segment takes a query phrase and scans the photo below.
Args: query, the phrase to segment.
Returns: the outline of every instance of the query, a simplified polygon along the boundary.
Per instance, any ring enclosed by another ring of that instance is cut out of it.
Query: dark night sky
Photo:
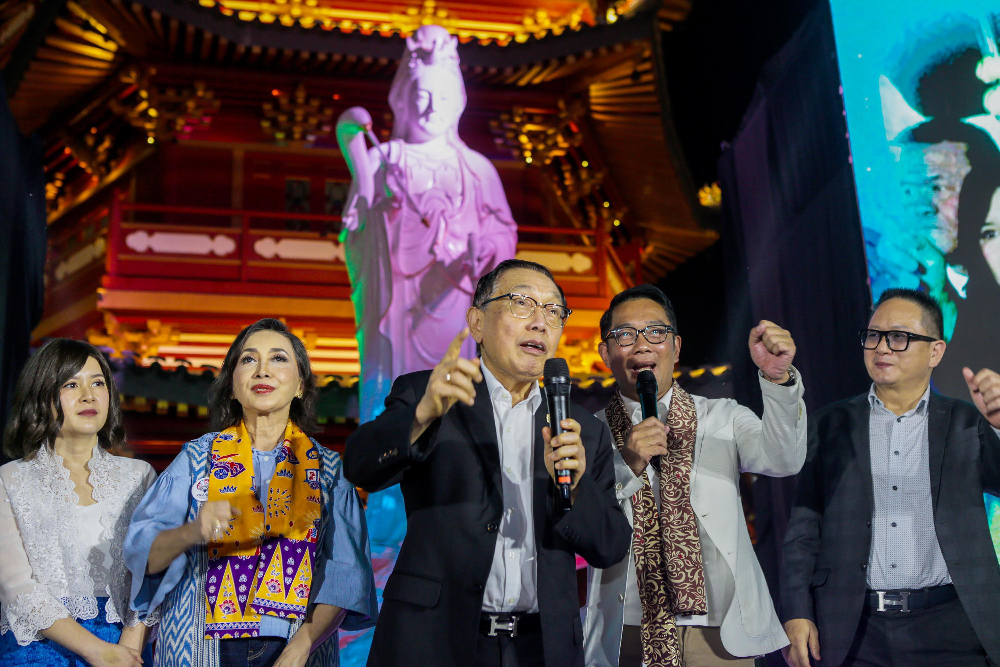
[[[664,34],[663,47],[675,125],[696,187],[716,181],[721,143],[733,138],[753,96],[760,69],[789,39],[806,16],[820,0],[694,0],[690,16],[672,31]],[[726,358],[725,284],[721,241],[686,262],[659,283],[674,303],[682,338],[681,365],[693,367],[732,361]]]
[[[752,97],[761,66],[785,44],[818,0],[694,0],[690,16],[672,31],[664,34],[663,47],[676,127],[695,182],[699,186],[716,180],[716,168],[721,142],[732,139]]]

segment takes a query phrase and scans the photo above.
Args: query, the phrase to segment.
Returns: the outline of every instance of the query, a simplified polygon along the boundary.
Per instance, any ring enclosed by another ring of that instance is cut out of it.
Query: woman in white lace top
[[[56,338],[31,356],[19,379],[11,414],[4,436],[4,451],[14,460],[0,468],[0,665],[43,667],[90,665],[97,667],[139,667],[155,613],[140,623],[128,604],[131,577],[122,560],[124,536],[134,509],[156,477],[148,463],[110,454],[125,443],[118,393],[108,364],[93,346],[77,341]]]

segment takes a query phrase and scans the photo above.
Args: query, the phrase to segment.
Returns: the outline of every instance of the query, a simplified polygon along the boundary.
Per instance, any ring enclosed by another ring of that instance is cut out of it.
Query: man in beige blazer
[[[589,569],[587,606],[584,626],[585,660],[587,667],[650,667],[753,666],[753,658],[779,649],[788,644],[751,543],[740,498],[739,479],[741,471],[778,477],[797,474],[806,455],[807,429],[802,380],[791,364],[796,348],[788,332],[766,320],[750,331],[749,351],[760,372],[764,420],[734,401],[692,396],[673,383],[673,370],[682,346],[673,307],[662,291],[651,285],[640,285],[616,295],[601,320],[600,354],[616,379],[619,393],[598,417],[608,422],[615,440],[616,495],[634,531],[629,557],[610,569]],[[657,380],[657,416],[642,420],[636,381],[641,370],[652,370]]]

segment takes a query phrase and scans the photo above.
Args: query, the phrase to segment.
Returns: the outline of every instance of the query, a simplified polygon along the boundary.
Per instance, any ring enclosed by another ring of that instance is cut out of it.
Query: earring
[[[296,395],[296,398],[302,399],[303,393],[300,389],[299,391]]]

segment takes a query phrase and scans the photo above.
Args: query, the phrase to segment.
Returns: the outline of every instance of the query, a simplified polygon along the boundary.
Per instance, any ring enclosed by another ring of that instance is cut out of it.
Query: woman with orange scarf
[[[133,574],[132,605],[140,615],[159,606],[162,614],[155,658],[156,667],[204,666],[300,667],[305,664],[338,665],[337,628],[356,630],[374,625],[377,609],[367,533],[357,492],[342,476],[340,456],[309,438],[304,431],[315,429],[316,386],[304,345],[279,321],[266,318],[241,331],[230,349],[208,396],[214,424],[222,428],[188,444],[150,490],[134,514],[125,543],[125,560]]]

